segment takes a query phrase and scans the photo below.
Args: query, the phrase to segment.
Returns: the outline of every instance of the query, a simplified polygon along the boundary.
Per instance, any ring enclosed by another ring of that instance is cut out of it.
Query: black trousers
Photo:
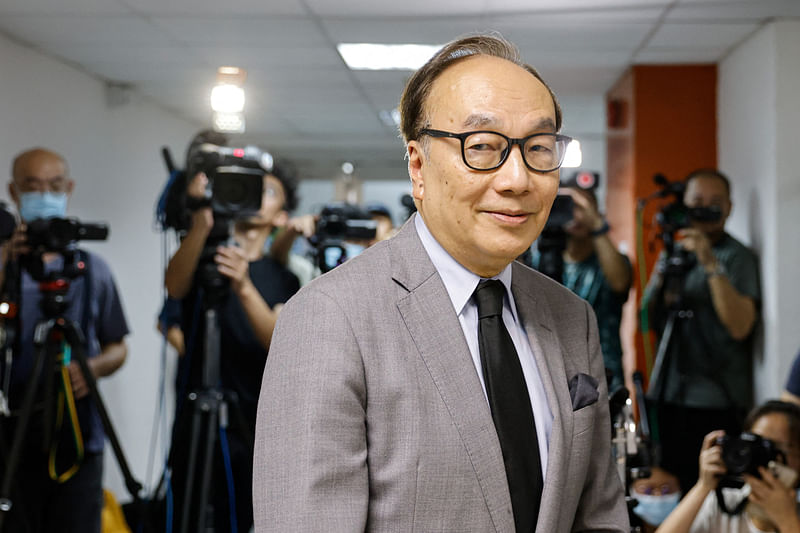
[[[74,476],[64,483],[58,483],[50,479],[47,468],[47,456],[31,446],[24,454],[17,470],[16,480],[12,494],[13,507],[6,519],[2,533],[100,533],[101,529],[103,458],[103,453],[86,453],[80,467]]]
[[[737,435],[741,432],[744,412],[738,409],[697,408],[665,403],[656,409],[662,455],[661,466],[678,478],[684,495],[696,483],[699,473],[699,456],[704,437],[712,431],[721,429],[730,435]]]

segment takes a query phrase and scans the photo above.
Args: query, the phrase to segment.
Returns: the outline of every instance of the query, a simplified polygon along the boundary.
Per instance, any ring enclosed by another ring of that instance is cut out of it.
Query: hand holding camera
[[[721,477],[727,472],[727,468],[723,460],[720,440],[725,437],[725,432],[721,430],[717,430],[710,433],[704,438],[699,459],[699,477],[698,482],[706,489],[711,491],[715,490]]]

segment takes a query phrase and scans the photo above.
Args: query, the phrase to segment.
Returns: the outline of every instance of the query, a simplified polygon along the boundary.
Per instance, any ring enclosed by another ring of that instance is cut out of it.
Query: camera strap
[[[71,357],[71,350],[69,345],[62,341],[61,348],[61,365],[59,365],[60,382],[58,388],[55,427],[56,432],[60,433],[63,428],[65,409],[69,419],[75,455],[71,465],[62,473],[58,472],[56,463],[61,442],[57,437],[51,444],[48,459],[48,473],[51,479],[59,483],[64,483],[74,476],[79,469],[84,456],[84,443],[79,421],[68,369]]]
[[[733,509],[729,509],[725,500],[723,492],[723,487],[720,483],[715,490],[718,505],[721,510],[726,514],[733,516],[741,514],[747,505],[749,499],[745,496]]]

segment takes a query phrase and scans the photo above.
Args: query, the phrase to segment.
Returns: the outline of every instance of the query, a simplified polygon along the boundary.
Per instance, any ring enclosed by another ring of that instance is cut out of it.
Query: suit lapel
[[[391,242],[394,270],[393,278],[409,292],[398,301],[397,307],[428,371],[458,431],[469,456],[496,531],[514,531],[513,517],[502,455],[490,412],[460,324],[443,283],[429,259],[416,233],[412,218]]]
[[[554,417],[548,449],[547,472],[540,510],[537,531],[542,532],[556,531],[558,527],[560,500],[563,496],[566,486],[573,428],[572,410],[565,368],[560,345],[550,326],[551,318],[550,311],[536,298],[535,278],[521,275],[522,266],[515,263],[512,278],[512,289],[520,318],[523,323],[545,391],[550,409]]]

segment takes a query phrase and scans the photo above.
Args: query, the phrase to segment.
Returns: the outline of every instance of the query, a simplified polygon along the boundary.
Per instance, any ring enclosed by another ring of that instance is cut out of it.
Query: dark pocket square
[[[597,402],[599,395],[598,388],[598,381],[590,375],[583,373],[578,373],[570,379],[568,386],[572,404],[573,411],[583,408]]]

